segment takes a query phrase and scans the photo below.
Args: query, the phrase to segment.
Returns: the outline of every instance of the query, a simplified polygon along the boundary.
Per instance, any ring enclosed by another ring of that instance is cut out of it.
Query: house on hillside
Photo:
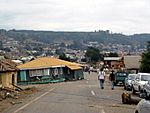
[[[17,67],[21,70],[18,73],[18,83],[36,83],[34,82],[41,83],[45,83],[58,80],[75,80],[82,79],[84,78],[82,66],[81,64],[75,63],[70,62],[62,60],[52,57],[43,57],[31,61],[27,63],[20,65]]]
[[[8,88],[15,89],[15,87],[17,83],[17,74],[18,68],[17,68],[15,63],[10,60],[2,59],[4,60],[0,60],[0,87],[3,88]]]
[[[141,56],[124,56],[123,60],[124,58],[124,60],[125,69],[128,70],[132,70],[136,72],[134,73],[138,73],[140,66],[141,62],[140,64],[141,58]]]
[[[118,70],[124,67],[123,62],[123,61],[122,57],[104,57],[104,63],[106,66],[107,64],[109,68],[118,69]]]

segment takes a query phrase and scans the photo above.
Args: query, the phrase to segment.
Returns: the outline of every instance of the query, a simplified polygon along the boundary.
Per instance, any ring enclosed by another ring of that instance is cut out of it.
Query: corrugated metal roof
[[[104,60],[107,61],[116,61],[121,60],[122,57],[104,57]]]
[[[128,69],[139,69],[140,66],[141,56],[124,56],[124,60],[125,68]]]
[[[70,62],[62,60],[52,57],[41,57],[43,58],[39,58],[24,64],[18,66],[18,68],[22,70],[29,69],[45,68],[54,67],[62,67],[66,66],[72,68],[70,69],[74,69],[73,66],[76,66],[76,68],[82,66],[81,64],[75,63]]]

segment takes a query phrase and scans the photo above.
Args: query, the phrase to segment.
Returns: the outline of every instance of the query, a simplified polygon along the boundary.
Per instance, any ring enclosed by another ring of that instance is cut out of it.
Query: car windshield
[[[149,81],[150,79],[150,75],[142,75],[141,78],[142,81]]]
[[[130,80],[134,80],[135,78],[135,76],[133,75],[129,75],[128,78]]]

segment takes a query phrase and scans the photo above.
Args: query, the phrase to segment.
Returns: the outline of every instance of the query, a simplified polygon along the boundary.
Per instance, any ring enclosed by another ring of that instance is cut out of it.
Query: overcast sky
[[[110,30],[114,32],[127,34],[142,33],[150,33],[150,0],[0,0],[0,28],[7,29],[20,29],[37,30],[41,30],[64,31],[84,31],[105,30]]]

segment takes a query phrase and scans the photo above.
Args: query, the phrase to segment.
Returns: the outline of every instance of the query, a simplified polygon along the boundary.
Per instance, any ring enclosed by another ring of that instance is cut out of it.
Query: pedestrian
[[[113,69],[110,74],[109,78],[111,85],[111,89],[114,90],[114,86],[115,76]]]
[[[103,68],[101,68],[98,74],[98,77],[101,89],[104,89],[104,85],[105,77],[105,71],[104,73]]]

